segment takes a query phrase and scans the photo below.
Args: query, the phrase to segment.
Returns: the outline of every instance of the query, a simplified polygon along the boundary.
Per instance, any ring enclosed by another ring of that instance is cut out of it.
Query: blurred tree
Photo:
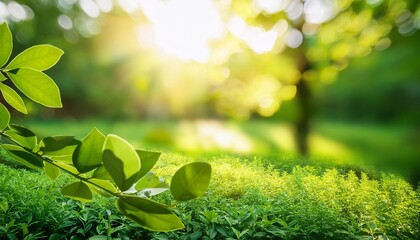
[[[390,34],[393,29],[397,29],[400,34],[409,35],[415,32],[420,26],[420,13],[418,1],[412,0],[278,0],[255,0],[249,1],[234,0],[222,2],[229,20],[230,34],[241,40],[256,53],[263,53],[267,55],[276,55],[281,59],[287,59],[293,63],[287,66],[295,70],[289,70],[282,74],[289,74],[289,81],[284,84],[296,86],[296,102],[299,109],[295,120],[296,136],[296,145],[300,153],[305,155],[309,152],[307,140],[310,129],[310,123],[314,110],[311,91],[311,84],[330,83],[336,79],[338,73],[347,67],[351,59],[368,55],[373,50],[385,50],[391,43]],[[276,97],[264,102],[264,98],[260,99],[262,105],[270,105],[277,104],[277,110],[280,98]],[[254,85],[264,84],[256,77],[248,81],[255,81]],[[272,61],[267,64],[277,64],[285,60]],[[236,78],[234,71],[231,78]],[[267,75],[266,71],[259,75]],[[250,108],[251,111],[259,109]],[[277,71],[272,75],[277,76]],[[276,111],[271,111],[272,115]]]

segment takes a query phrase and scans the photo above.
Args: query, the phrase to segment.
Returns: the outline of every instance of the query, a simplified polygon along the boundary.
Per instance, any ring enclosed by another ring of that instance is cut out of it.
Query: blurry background
[[[27,100],[28,117],[14,112],[14,120],[33,128],[41,135],[71,134],[82,138],[95,125],[105,133],[116,133],[128,139],[138,146],[151,149],[212,154],[228,153],[233,154],[262,155],[278,162],[277,156],[329,162],[328,164],[359,169],[376,169],[400,173],[416,183],[420,178],[420,36],[420,5],[417,0],[396,1],[392,0],[191,0],[28,0],[14,1],[2,0],[0,4],[0,22],[7,21],[14,35],[14,55],[33,44],[50,43],[64,50],[65,54],[59,63],[47,72],[60,86],[64,108],[55,110],[43,108]]]

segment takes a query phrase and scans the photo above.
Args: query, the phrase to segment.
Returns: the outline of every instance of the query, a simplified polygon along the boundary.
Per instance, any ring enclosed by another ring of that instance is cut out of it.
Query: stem
[[[48,157],[42,155],[37,152],[38,153],[35,153],[30,149],[23,146],[18,142],[12,138],[3,133],[5,132],[1,130],[0,135],[6,139],[10,142],[22,148],[31,154],[34,154],[41,158],[44,161],[55,166],[56,167],[67,173],[80,180],[88,183],[114,196],[118,197],[120,193],[115,193],[108,190],[92,182],[87,178],[85,178],[66,169],[56,164],[53,160]]]

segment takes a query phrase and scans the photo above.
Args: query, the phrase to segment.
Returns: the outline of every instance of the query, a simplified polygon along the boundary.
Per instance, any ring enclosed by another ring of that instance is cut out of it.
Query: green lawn
[[[401,149],[402,153],[412,158],[419,156],[417,150],[401,142],[409,130],[402,128],[360,126],[345,124],[319,123],[311,138],[314,155],[307,159],[298,158],[293,149],[292,132],[288,125],[279,125],[268,122],[224,123],[209,121],[192,122],[138,123],[130,122],[120,123],[87,121],[83,122],[27,122],[23,124],[41,135],[69,134],[81,137],[89,132],[91,126],[96,126],[106,133],[114,133],[126,138],[137,146],[164,152],[153,171],[167,180],[184,163],[195,161],[205,161],[211,163],[213,172],[209,190],[204,197],[184,203],[174,203],[166,193],[153,198],[158,201],[177,206],[177,212],[186,226],[185,230],[168,233],[150,233],[136,226],[117,213],[111,199],[97,197],[93,203],[79,204],[60,195],[59,188],[71,180],[63,174],[57,181],[52,181],[40,172],[22,169],[20,165],[12,162],[2,155],[8,165],[0,164],[0,239],[89,239],[107,239],[111,238],[132,239],[353,239],[419,239],[420,233],[420,190],[416,190],[406,180],[388,172],[402,172],[402,169],[389,168],[377,163],[382,158],[392,159],[392,154],[385,152]],[[376,166],[391,171],[381,172]]]

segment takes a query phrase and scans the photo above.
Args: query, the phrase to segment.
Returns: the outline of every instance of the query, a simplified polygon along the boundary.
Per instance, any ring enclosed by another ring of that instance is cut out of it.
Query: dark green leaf
[[[88,172],[92,170],[101,165],[102,161],[102,151],[105,140],[105,136],[95,128],[82,140],[82,142],[76,148],[72,156],[73,164],[78,170],[79,172],[83,173]]]
[[[10,121],[10,114],[6,107],[2,104],[0,102],[0,130],[5,129],[8,125]]]
[[[16,93],[13,89],[8,86],[4,84],[0,83],[0,91],[2,92],[3,96],[7,103],[15,109],[22,113],[27,114],[27,110],[23,100],[18,93]]]
[[[6,64],[12,52],[13,45],[12,36],[12,35],[8,26],[6,22],[3,22],[0,26],[0,67],[1,67],[5,64]]]
[[[47,107],[56,108],[61,108],[62,106],[59,89],[55,83],[50,77],[43,73],[33,69],[21,68],[16,71],[7,72],[7,74],[12,81],[19,90],[24,93],[27,97],[36,102]]]
[[[27,151],[23,148],[15,145],[5,144],[1,145],[12,158],[24,164],[29,167],[38,169],[43,170],[43,161],[39,157],[32,153]]]
[[[64,52],[60,49],[56,47],[49,45],[37,45],[29,48],[25,50],[15,57],[8,65],[6,69],[10,70],[20,68],[29,68],[34,69],[39,71],[43,71],[48,69],[56,64]]]
[[[79,181],[81,182],[76,182],[69,185],[65,186],[61,189],[61,193],[65,196],[69,197],[76,200],[85,202],[88,201],[92,200],[92,193],[88,186],[83,182]]]
[[[121,191],[126,191],[134,184],[137,179],[137,175],[140,170],[141,164],[140,160],[135,150],[128,142],[121,138],[115,135],[108,135],[104,144],[103,157],[103,163],[106,169],[109,173],[114,181]]]
[[[189,200],[200,196],[204,194],[208,187],[210,181],[211,175],[211,165],[207,163],[203,162],[193,162],[182,167],[175,173],[172,179],[170,189],[173,196],[176,200],[183,201]]]
[[[136,150],[136,152],[140,158],[141,164],[141,169],[137,177],[137,180],[141,178],[147,174],[153,167],[158,160],[161,154],[162,153],[149,151],[140,150]]]
[[[57,167],[47,162],[45,162],[44,165],[44,170],[47,176],[53,180],[55,180],[60,174],[60,169]]]
[[[158,203],[144,198],[132,196],[120,196],[116,204],[119,211],[124,215],[140,225],[141,226],[152,231],[171,231],[185,228],[180,219],[164,205]]]

